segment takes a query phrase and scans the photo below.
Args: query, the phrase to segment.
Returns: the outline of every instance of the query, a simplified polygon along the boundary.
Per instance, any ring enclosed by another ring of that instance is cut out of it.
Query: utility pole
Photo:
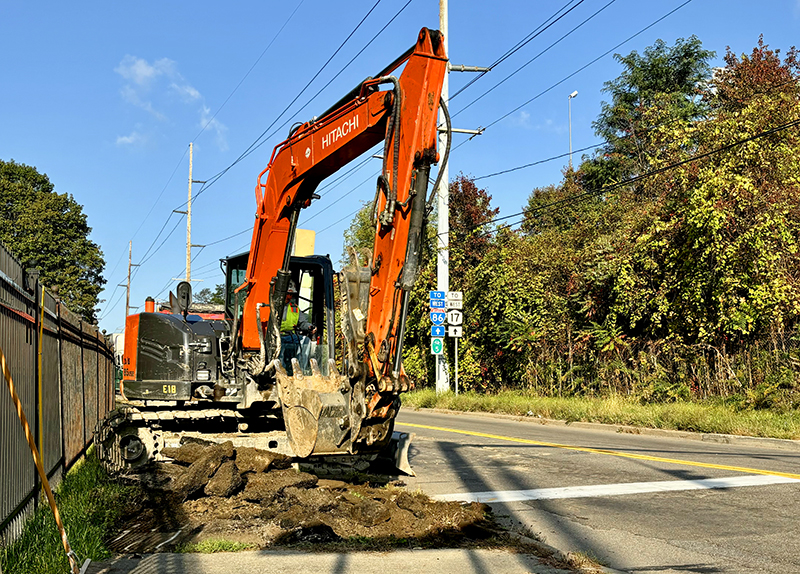
[[[192,175],[193,153],[193,142],[190,142],[189,157],[188,197],[187,208],[187,236],[186,259],[186,280],[188,283],[191,279],[191,215],[192,187]]]
[[[187,215],[186,254],[186,272],[185,281],[191,282],[191,247],[205,247],[202,245],[192,244],[191,239],[192,213],[191,209],[192,205],[192,183],[206,183],[206,181],[194,180],[192,176],[193,164],[193,142],[190,142],[189,155],[189,167],[188,190],[187,211],[174,210],[174,212]]]
[[[569,169],[572,170],[573,169],[572,156],[572,140],[571,117],[571,100],[579,95],[577,90],[568,95],[568,112],[569,134]]]
[[[437,290],[446,294],[449,290],[449,173],[448,164],[440,166],[441,174],[440,183],[437,192],[437,207],[438,211],[437,230]],[[449,391],[450,387],[446,353],[436,355],[436,390],[437,394]],[[448,62],[447,70],[444,77],[441,96],[445,106],[449,106],[449,71],[472,72],[488,72],[491,68],[485,68],[460,65],[455,67]],[[440,110],[439,117],[439,149],[444,150],[453,132],[480,135],[484,129],[473,130],[451,129],[448,134],[444,112]],[[440,31],[443,35],[445,53],[449,55],[448,0],[439,0],[440,10]]]
[[[449,172],[447,164],[441,166],[442,174],[437,192],[438,225],[437,238],[437,290],[445,292],[449,291]],[[446,353],[436,355],[436,393],[439,394],[450,390]],[[449,55],[448,6],[448,0],[440,0],[440,30],[443,35],[445,53]],[[442,100],[447,107],[449,100],[449,63],[444,78],[441,95]],[[439,149],[444,150],[451,135],[447,133],[439,133]],[[444,111],[439,111],[439,121],[440,125],[445,123]]]
[[[130,295],[131,273],[131,268],[139,265],[137,264],[132,264],[132,241],[129,241],[129,258],[128,263],[127,284],[121,285],[119,286],[126,286],[127,291],[126,294],[126,308],[125,317],[129,316],[130,306]]]

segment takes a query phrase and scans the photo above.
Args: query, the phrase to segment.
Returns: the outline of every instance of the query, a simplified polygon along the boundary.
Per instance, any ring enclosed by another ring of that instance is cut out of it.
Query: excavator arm
[[[402,346],[410,293],[416,278],[427,211],[426,196],[431,165],[440,161],[436,149],[438,112],[444,78],[448,63],[440,33],[422,28],[414,46],[374,78],[369,78],[319,118],[301,125],[276,147],[267,167],[259,176],[255,191],[257,210],[245,281],[237,290],[237,297],[245,298],[241,319],[234,328],[242,358],[253,380],[276,380],[287,433],[294,453],[302,457],[320,454],[374,452],[387,444],[399,404],[397,393],[409,386],[402,369]],[[289,262],[300,210],[310,205],[320,182],[383,140],[383,168],[377,184],[374,246],[369,267],[357,270],[357,293],[350,295],[348,273],[344,273],[343,301],[352,326],[344,331],[348,342],[345,374],[340,374],[332,357],[322,371],[313,359],[311,376],[294,369],[291,376],[278,359],[281,344],[279,326],[290,277]],[[399,78],[391,74],[404,65]]]
[[[366,324],[368,343],[384,361],[368,361],[375,377],[387,376],[396,379],[400,370],[399,357],[402,350],[400,333],[407,297],[415,278],[429,168],[436,161],[437,115],[447,62],[439,32],[422,29],[416,45],[377,77],[362,82],[354,96],[316,120],[302,125],[274,150],[268,166],[259,176],[256,192],[257,210],[245,283],[238,290],[247,294],[241,321],[242,349],[254,351],[270,345],[270,310],[284,300],[289,274],[288,263],[300,209],[309,206],[320,182],[380,142],[385,141],[382,174],[379,179],[376,231]],[[389,75],[402,64],[406,64],[399,79]],[[267,355],[266,362],[275,358]]]

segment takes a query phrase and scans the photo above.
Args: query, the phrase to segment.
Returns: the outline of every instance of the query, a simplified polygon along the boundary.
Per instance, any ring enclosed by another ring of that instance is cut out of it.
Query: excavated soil
[[[303,545],[324,549],[339,545],[366,548],[496,545],[504,535],[485,504],[435,501],[418,492],[409,492],[401,481],[384,482],[332,480],[296,470],[286,457],[257,449],[234,446],[229,442],[221,444],[189,443],[163,452],[174,461],[156,463],[134,474],[119,479],[138,484],[138,495],[131,500],[120,533],[111,543],[112,550],[121,553],[170,551],[185,544],[217,539],[243,543],[256,548]]]

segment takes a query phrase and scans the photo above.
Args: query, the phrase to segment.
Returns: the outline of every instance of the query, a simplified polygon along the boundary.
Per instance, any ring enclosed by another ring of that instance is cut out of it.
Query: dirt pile
[[[142,541],[130,544],[130,535],[121,537],[115,549],[121,552],[148,552],[169,550],[183,543],[222,538],[259,547],[303,543],[368,542],[376,547],[408,544],[412,546],[450,546],[490,538],[498,533],[487,505],[432,501],[423,493],[408,492],[399,481],[380,486],[371,483],[359,484],[322,478],[293,469],[289,459],[281,455],[244,447],[236,448],[228,443],[206,445],[192,443],[163,451],[175,462],[157,463],[135,477],[141,488],[142,496],[133,502],[127,527],[132,533],[159,530],[166,536],[148,537],[159,544]],[[173,540],[165,535],[172,532],[178,533]]]

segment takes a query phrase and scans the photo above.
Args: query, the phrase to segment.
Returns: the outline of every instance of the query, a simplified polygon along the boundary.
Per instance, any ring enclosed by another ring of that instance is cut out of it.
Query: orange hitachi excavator
[[[191,286],[184,282],[170,296],[173,314],[146,312],[127,317],[121,393],[127,402],[98,425],[95,438],[101,460],[113,471],[135,467],[160,456],[160,450],[177,436],[246,432],[251,444],[304,459],[325,455],[373,455],[389,445],[400,401],[397,394],[412,387],[401,363],[409,297],[417,275],[422,238],[430,205],[427,193],[431,166],[440,160],[437,150],[437,119],[447,61],[440,32],[422,28],[415,45],[376,76],[368,78],[318,118],[293,128],[286,140],[276,146],[266,169],[259,176],[255,190],[257,209],[250,251],[223,260],[226,278],[226,320],[204,320],[189,313]],[[299,212],[318,197],[314,192],[323,180],[383,140],[383,169],[378,179],[373,214],[375,235],[373,252],[354,256],[354,263],[336,275],[328,256],[292,257]],[[336,331],[334,285],[340,289],[340,332]],[[337,335],[346,345],[336,356]],[[391,74],[402,67],[399,78]]]

